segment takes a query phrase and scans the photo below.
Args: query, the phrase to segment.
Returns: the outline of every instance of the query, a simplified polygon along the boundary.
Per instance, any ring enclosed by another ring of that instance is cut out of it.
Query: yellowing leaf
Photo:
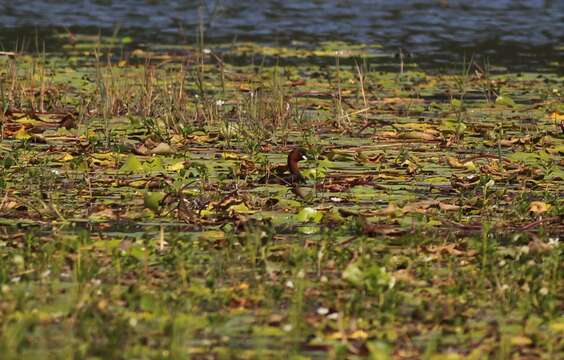
[[[215,136],[205,135],[193,135],[189,138],[193,141],[197,143],[209,143],[214,142],[216,138]]]
[[[465,166],[463,163],[456,158],[451,156],[447,156],[446,159],[449,166],[453,168],[464,168]]]
[[[155,148],[154,148],[149,152],[152,154],[156,154],[161,155],[172,154],[175,152],[174,151],[170,145],[165,143],[160,142]]]
[[[429,129],[425,131],[411,131],[404,133],[403,133],[401,137],[407,139],[423,140],[432,141],[439,140],[440,138],[440,133],[434,130]]]
[[[240,91],[245,92],[249,92],[251,91],[251,87],[247,84],[242,84],[244,83],[240,84],[239,89]]]
[[[445,203],[440,202],[439,204],[439,208],[444,211],[456,211],[460,209],[460,206],[451,204]]]
[[[464,169],[470,170],[471,171],[476,170],[476,165],[471,161],[466,162],[462,162],[456,158],[451,156],[445,156],[446,160],[449,166],[453,168]]]
[[[241,157],[241,155],[237,153],[231,152],[223,152],[221,155],[222,159],[227,160],[239,160]]]
[[[536,214],[540,214],[544,213],[550,209],[551,207],[551,205],[540,201],[534,201],[530,203],[529,211],[534,213]]]
[[[206,217],[211,216],[216,214],[217,212],[211,204],[208,204],[207,208],[201,210],[199,214],[200,214],[201,217]]]
[[[41,125],[43,122],[39,120],[34,119],[27,116],[23,116],[25,117],[18,118],[15,122],[21,124],[37,125]]]
[[[142,189],[146,187],[147,183],[147,181],[145,180],[136,180],[129,182],[129,184],[128,185],[133,188],[135,188]]]
[[[477,167],[473,161],[468,161],[470,162],[465,162],[464,165],[465,166],[467,170],[472,171],[476,171],[477,169]]]
[[[132,57],[147,57],[147,53],[143,50],[141,49],[136,49],[132,51],[131,54]]]
[[[230,206],[228,210],[230,211],[228,212],[240,213],[247,214],[254,213],[254,211],[249,209],[245,203],[241,203],[239,204]]]
[[[73,160],[74,158],[71,154],[67,153],[64,153],[62,157],[61,156],[60,161],[65,162],[67,162]]]
[[[243,290],[249,289],[249,284],[244,282],[240,284],[239,283],[238,289]]]
[[[529,338],[525,336],[517,335],[518,336],[513,336],[511,339],[511,343],[512,345],[521,346],[526,346],[532,344],[532,340]]]
[[[31,138],[31,135],[27,133],[27,132],[24,127],[22,127],[14,134],[14,138],[17,140],[27,140]]]
[[[198,238],[199,240],[210,241],[221,240],[225,238],[225,234],[223,231],[219,230],[208,230],[210,231],[205,231],[200,234]]]
[[[183,143],[184,139],[184,137],[177,134],[175,134],[170,138],[170,142],[172,145],[179,146]]]
[[[549,325],[550,330],[554,332],[560,333],[564,333],[564,318],[561,318],[561,319],[554,322]]]
[[[556,121],[564,121],[564,114],[560,114],[557,112],[552,112],[549,116],[551,120]]]
[[[366,332],[362,330],[356,330],[351,334],[349,335],[349,339],[366,339],[368,336],[367,332]]]
[[[184,168],[185,167],[184,162],[185,161],[180,161],[175,163],[174,163],[168,166],[167,165],[167,170],[172,171],[178,171]]]
[[[114,165],[114,161],[108,160],[101,160],[93,157],[90,161],[92,165],[101,166],[105,166],[110,167]]]
[[[112,152],[106,152],[104,153],[96,153],[92,154],[92,157],[99,160],[114,160],[117,155],[116,153]]]
[[[395,139],[399,137],[400,135],[400,133],[393,131],[384,131],[380,133],[377,135],[381,138],[388,139]]]

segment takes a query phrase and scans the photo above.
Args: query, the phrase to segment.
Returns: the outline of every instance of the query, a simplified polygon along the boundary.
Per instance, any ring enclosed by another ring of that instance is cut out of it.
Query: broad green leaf
[[[144,195],[144,206],[149,209],[155,212],[158,212],[160,208],[160,201],[164,198],[166,194],[162,192],[145,192]]]
[[[343,272],[342,274],[342,278],[347,281],[351,283],[353,285],[359,287],[363,286],[364,282],[364,276],[358,264],[359,263],[350,263]]]
[[[513,99],[506,95],[501,95],[497,97],[495,101],[496,105],[500,105],[510,107],[515,107],[516,105],[516,104]]]
[[[294,216],[294,219],[299,222],[312,222],[319,223],[323,217],[323,213],[322,213],[315,209],[310,207],[304,207],[299,213]]]
[[[144,172],[144,170],[143,166],[141,162],[137,156],[130,154],[132,155],[129,155],[125,162],[119,170],[119,172],[140,173]]]

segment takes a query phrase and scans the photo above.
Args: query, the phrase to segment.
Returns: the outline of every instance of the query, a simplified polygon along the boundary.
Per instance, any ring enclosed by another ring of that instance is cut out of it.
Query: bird
[[[291,185],[304,182],[304,178],[300,172],[298,162],[303,160],[307,160],[306,153],[304,149],[298,147],[289,152],[287,159],[287,166],[275,168],[273,172],[270,172],[261,178],[257,183],[266,184],[276,184]],[[289,174],[285,171],[289,171]]]

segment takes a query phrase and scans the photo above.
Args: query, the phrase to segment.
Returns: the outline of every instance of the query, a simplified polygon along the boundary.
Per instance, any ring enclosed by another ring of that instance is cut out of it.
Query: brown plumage
[[[304,150],[300,148],[294,148],[288,155],[287,161],[287,165],[284,169],[284,167],[276,169],[273,173],[269,173],[259,180],[259,183],[270,184],[284,184],[288,185],[303,182],[304,179],[300,172],[298,162],[306,159]],[[285,171],[288,170],[289,174]]]

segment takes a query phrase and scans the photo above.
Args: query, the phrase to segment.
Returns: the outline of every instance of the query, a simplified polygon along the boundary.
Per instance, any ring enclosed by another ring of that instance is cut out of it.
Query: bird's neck
[[[298,163],[294,161],[290,160],[288,162],[288,168],[291,174],[300,174]]]

